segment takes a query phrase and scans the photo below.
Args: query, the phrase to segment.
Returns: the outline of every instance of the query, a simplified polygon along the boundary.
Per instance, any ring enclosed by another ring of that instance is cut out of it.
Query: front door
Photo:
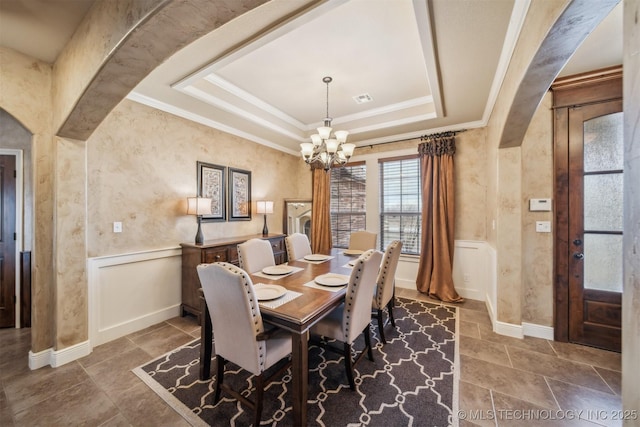
[[[15,327],[15,270],[16,266],[15,251],[16,246],[15,237],[16,186],[15,167],[15,156],[0,155],[0,212],[2,216],[2,223],[0,227],[0,327]]]
[[[623,208],[623,126],[622,100],[605,102],[569,108],[569,186],[568,233],[569,335],[570,342],[621,352],[621,306],[623,282],[622,266]]]

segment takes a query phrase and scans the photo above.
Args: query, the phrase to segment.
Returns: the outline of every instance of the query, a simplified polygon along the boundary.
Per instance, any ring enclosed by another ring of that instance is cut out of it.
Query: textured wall
[[[86,151],[86,142],[61,139],[56,140],[56,204],[55,219],[56,237],[54,257],[56,266],[55,313],[56,337],[55,348],[60,349],[88,340],[88,294],[86,264]]]
[[[456,136],[456,153],[454,158],[455,166],[455,186],[456,190],[455,199],[455,240],[486,240],[486,197],[487,187],[486,152],[485,148],[486,140],[486,128],[469,130]]]
[[[78,100],[107,58],[131,29],[133,25],[144,19],[146,15],[165,1],[153,0],[128,0],[110,1],[98,0],[91,9],[57,59],[54,69],[53,102],[54,102],[53,117],[54,128],[58,129],[74,107]]]
[[[553,198],[553,133],[552,94],[548,92],[533,117],[522,144],[522,284],[523,288],[522,297],[523,309],[521,321],[546,326],[553,326],[553,233],[536,233],[535,228],[536,221],[553,221],[553,212],[529,212],[529,202],[530,198]]]
[[[282,231],[283,199],[288,198],[311,198],[311,173],[305,163],[296,156],[292,156],[131,101],[125,100],[109,115],[87,142],[88,200],[88,256],[90,257],[177,246],[180,242],[191,242],[195,237],[197,227],[195,217],[186,215],[186,198],[195,195],[197,190],[196,162],[200,161],[252,171],[253,221],[231,221],[219,223],[202,223],[205,239],[262,233],[263,216],[255,214],[255,200],[265,199],[274,200],[274,213],[268,216],[269,231],[273,233]],[[112,233],[113,221],[123,221],[123,233]]]
[[[506,126],[510,108],[523,77],[547,32],[570,0],[554,0],[542,2],[531,2],[527,14],[523,28],[510,61],[508,69],[487,127],[487,242],[496,249],[497,259],[497,295],[496,320],[520,325],[523,320],[523,313],[529,312],[527,292],[532,292],[523,284],[524,264],[523,252],[529,250],[523,248],[523,237],[528,244],[527,230],[523,230],[522,203],[523,194],[529,191],[523,185],[522,166],[523,154],[520,147],[512,149],[499,149],[499,142]],[[538,306],[540,300],[533,303]]]
[[[498,305],[497,309],[499,321],[517,325],[521,324],[522,304],[522,237],[521,222],[522,212],[521,193],[522,189],[521,176],[521,147],[498,149],[498,177],[497,222],[498,226],[497,241],[497,280],[498,284],[497,299]]]
[[[623,92],[625,156],[624,173],[624,260],[623,337],[622,369],[623,409],[628,410],[640,410],[640,372],[637,367],[640,356],[640,189],[638,185],[640,181],[640,107],[640,95],[640,24],[638,20],[640,15],[640,0],[624,0],[624,61]],[[638,420],[629,418],[625,422],[624,426],[637,426]]]
[[[32,323],[31,334],[33,353],[52,347],[54,330],[52,297],[54,284],[53,251],[53,219],[54,200],[53,196],[54,180],[53,172],[54,164],[54,144],[51,128],[51,69],[49,65],[18,53],[12,50],[0,47],[0,107],[20,122],[32,135],[31,158],[34,201],[32,206],[25,206],[25,212],[32,209],[33,225],[33,240],[25,246],[32,248]]]

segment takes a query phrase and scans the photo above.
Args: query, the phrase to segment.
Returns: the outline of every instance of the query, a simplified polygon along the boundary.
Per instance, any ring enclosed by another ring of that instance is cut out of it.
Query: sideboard
[[[273,251],[276,264],[281,264],[287,261],[284,234],[271,234],[264,236],[260,234],[211,240],[206,241],[202,244],[182,243],[182,292],[181,317],[188,313],[197,316],[199,323],[201,319],[201,303],[198,292],[201,287],[197,273],[196,266],[202,263],[227,262],[238,266],[238,256],[237,245],[253,238],[259,238],[269,240]]]

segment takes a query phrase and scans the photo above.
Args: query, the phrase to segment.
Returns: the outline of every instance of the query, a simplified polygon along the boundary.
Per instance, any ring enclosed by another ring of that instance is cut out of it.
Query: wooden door
[[[622,271],[623,199],[623,125],[622,100],[616,100],[570,108],[568,114],[569,148],[569,176],[568,241],[569,327],[569,341],[620,352],[621,348],[621,310],[623,279]]]
[[[554,177],[555,181],[554,200],[555,225],[554,242],[555,260],[554,267],[554,340],[571,342],[618,351],[621,346],[622,255],[622,149],[622,66],[616,66],[557,79],[552,86],[554,117]]]
[[[15,171],[15,156],[2,155],[0,158],[0,210],[2,217],[2,223],[0,229],[0,327],[15,327],[15,270],[16,266],[15,251],[16,246],[15,237],[16,182]]]

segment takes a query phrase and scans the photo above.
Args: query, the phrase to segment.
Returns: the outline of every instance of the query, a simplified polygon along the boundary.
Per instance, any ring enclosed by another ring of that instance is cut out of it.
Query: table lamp
[[[265,236],[268,235],[267,219],[266,214],[272,214],[273,212],[273,201],[257,201],[257,213],[260,214],[264,214],[264,224],[262,233],[264,237]]]
[[[204,242],[204,238],[203,233],[201,229],[201,223],[202,215],[211,214],[212,210],[211,204],[212,200],[211,198],[193,197],[188,197],[188,202],[187,215],[196,215],[197,217],[198,228],[195,240],[195,244],[201,244]]]

